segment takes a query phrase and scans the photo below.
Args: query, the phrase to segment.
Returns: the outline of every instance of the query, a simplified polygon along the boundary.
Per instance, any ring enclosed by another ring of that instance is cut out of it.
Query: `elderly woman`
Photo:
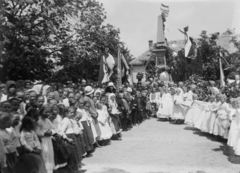
[[[220,102],[221,102],[220,106],[217,111],[217,117],[215,121],[213,132],[214,135],[218,135],[221,136],[226,139],[228,138],[228,129],[230,125],[230,122],[229,115],[231,111],[231,109],[229,105],[226,101],[227,97],[224,95],[220,95]]]

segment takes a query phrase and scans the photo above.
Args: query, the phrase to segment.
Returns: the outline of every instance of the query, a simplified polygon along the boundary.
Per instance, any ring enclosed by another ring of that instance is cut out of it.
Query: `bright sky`
[[[233,18],[236,9],[236,5],[240,0],[97,0],[102,3],[107,13],[106,23],[113,24],[116,28],[120,28],[121,33],[120,36],[122,41],[125,42],[132,54],[137,57],[148,49],[148,41],[152,40],[156,43],[157,31],[157,17],[160,13],[160,7],[161,3],[169,6],[170,10],[169,15],[165,23],[166,27],[165,31],[165,35],[168,40],[176,40],[183,39],[183,35],[178,30],[179,27],[181,29],[189,25],[189,35],[195,38],[199,37],[202,30],[206,30],[209,33],[219,32],[221,33],[233,27],[233,21],[237,21]],[[236,10],[240,11],[240,9]]]

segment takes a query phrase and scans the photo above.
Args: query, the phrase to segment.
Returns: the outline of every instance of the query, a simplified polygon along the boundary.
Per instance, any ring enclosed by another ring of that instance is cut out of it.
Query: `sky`
[[[131,52],[134,57],[137,57],[143,53],[148,49],[148,41],[151,40],[156,43],[157,31],[157,18],[160,13],[160,5],[162,3],[170,7],[169,15],[166,22],[165,37],[169,40],[176,40],[183,39],[183,34],[178,31],[178,28],[182,30],[185,26],[189,26],[188,34],[194,38],[198,38],[202,30],[206,30],[208,34],[219,32],[221,33],[225,31],[229,28],[235,27],[237,21],[236,16],[239,16],[240,8],[240,0],[96,0],[102,3],[104,8],[107,13],[107,18],[105,22],[111,24],[120,30],[121,41],[123,41]],[[240,26],[236,32],[240,34]],[[240,25],[238,21],[236,25]]]

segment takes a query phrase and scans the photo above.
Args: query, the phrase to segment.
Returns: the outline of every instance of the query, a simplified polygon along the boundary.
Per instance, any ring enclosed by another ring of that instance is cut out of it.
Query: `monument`
[[[167,49],[164,33],[164,18],[163,14],[162,14],[158,16],[158,20],[157,33],[157,42],[154,47],[151,51],[154,53],[155,53],[156,57],[156,67],[161,68],[165,68],[167,67],[165,53],[166,55],[166,49]]]

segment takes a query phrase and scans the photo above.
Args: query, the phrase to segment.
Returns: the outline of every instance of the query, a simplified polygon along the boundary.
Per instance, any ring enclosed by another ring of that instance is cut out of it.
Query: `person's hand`
[[[70,143],[72,143],[74,140],[70,138],[66,138],[66,140]]]
[[[32,151],[32,153],[39,154],[41,153],[41,150],[36,148],[35,147]]]
[[[44,135],[45,136],[51,136],[52,135],[52,131],[49,130],[45,132]]]

